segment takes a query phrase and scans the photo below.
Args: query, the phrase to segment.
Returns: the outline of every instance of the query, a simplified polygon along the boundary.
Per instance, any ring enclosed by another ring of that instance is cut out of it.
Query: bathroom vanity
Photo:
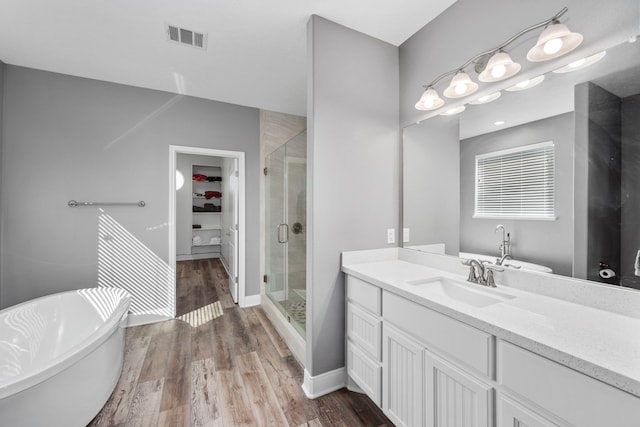
[[[342,269],[346,276],[346,354],[349,387],[365,392],[397,426],[640,426],[640,292],[596,285],[589,282],[541,273],[510,270],[495,273],[497,289],[466,282],[468,270],[458,258],[397,248],[343,253]]]

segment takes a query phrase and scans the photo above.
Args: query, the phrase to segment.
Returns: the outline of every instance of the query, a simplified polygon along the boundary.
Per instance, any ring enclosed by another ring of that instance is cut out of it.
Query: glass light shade
[[[528,60],[534,62],[538,62],[550,60],[561,56],[573,50],[582,43],[583,37],[581,34],[571,32],[567,26],[563,24],[557,23],[549,26],[541,33],[535,46],[530,49],[527,55]]]
[[[580,59],[576,61],[572,62],[565,66],[560,68],[553,71],[555,73],[566,73],[576,71],[587,67],[594,64],[603,59],[606,54],[606,50],[598,53],[585,58]]]
[[[544,80],[545,76],[541,75],[534,78],[525,80],[513,86],[506,89],[504,90],[509,91],[519,91],[529,89],[536,86]]]
[[[451,109],[444,111],[446,112],[441,113],[442,116],[446,116],[458,114],[464,111],[465,111],[466,107],[463,105],[459,105],[461,106],[451,108]]]
[[[444,101],[440,98],[436,90],[429,86],[424,92],[419,101],[415,105],[415,109],[425,111],[433,110],[439,108],[444,105]]]
[[[501,92],[499,91],[477,98],[476,100],[470,102],[470,104],[478,105],[481,104],[485,104],[493,101],[497,99],[501,96]]]
[[[460,70],[453,78],[449,86],[445,89],[443,93],[445,97],[452,98],[461,98],[469,95],[475,92],[478,88],[478,84],[472,81],[468,75],[464,72]]]
[[[498,52],[491,56],[484,71],[479,74],[478,79],[483,82],[494,82],[506,79],[518,73],[521,69],[521,65],[512,61],[511,57],[506,52]]]

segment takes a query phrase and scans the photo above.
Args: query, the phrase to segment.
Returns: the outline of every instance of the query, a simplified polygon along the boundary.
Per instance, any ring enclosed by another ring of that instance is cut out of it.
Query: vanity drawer
[[[381,320],[350,302],[347,305],[347,335],[349,339],[376,361],[381,361]]]
[[[380,364],[374,361],[349,340],[347,340],[347,373],[377,406],[381,408],[381,390],[382,368]]]
[[[421,341],[430,350],[440,351],[489,378],[493,378],[493,371],[494,339],[492,335],[479,330],[447,316],[439,313],[391,293],[384,291],[383,296],[383,318]]]
[[[504,341],[499,341],[497,348],[497,379],[499,384],[527,400],[536,404],[552,414],[576,426],[638,426],[640,418],[640,399],[630,394],[519,347]]]
[[[357,304],[378,316],[381,314],[381,289],[375,286],[357,278],[349,275],[347,275],[347,296],[349,300]]]

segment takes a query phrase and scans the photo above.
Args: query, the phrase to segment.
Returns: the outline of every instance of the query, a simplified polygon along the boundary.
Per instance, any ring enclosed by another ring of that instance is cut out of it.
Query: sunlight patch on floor
[[[220,301],[213,302],[214,303],[207,305],[178,317],[176,318],[179,320],[185,321],[195,328],[204,324],[223,315],[223,310]]]

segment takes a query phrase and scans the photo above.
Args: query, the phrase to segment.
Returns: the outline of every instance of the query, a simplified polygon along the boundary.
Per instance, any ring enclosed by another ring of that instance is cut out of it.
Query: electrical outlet
[[[395,229],[388,229],[387,232],[387,243],[390,244],[394,244],[395,242]]]
[[[409,228],[404,228],[403,231],[403,243],[406,243],[410,241],[410,232]]]

